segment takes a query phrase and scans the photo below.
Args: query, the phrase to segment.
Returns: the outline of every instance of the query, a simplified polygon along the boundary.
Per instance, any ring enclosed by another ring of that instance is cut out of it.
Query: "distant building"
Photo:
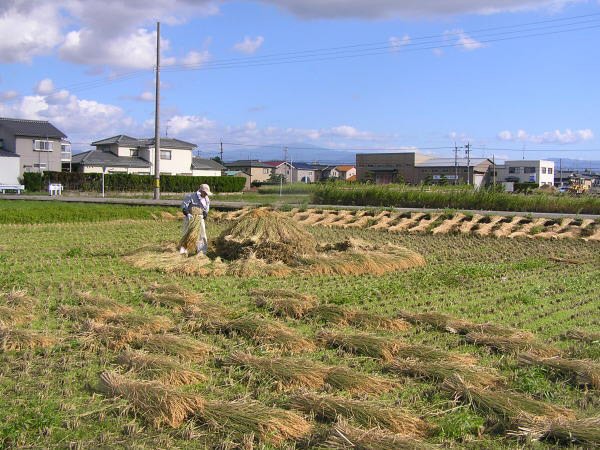
[[[294,165],[286,161],[266,161],[263,163],[272,167],[272,173],[278,175],[282,175],[286,183],[294,182],[298,181],[297,170],[294,163]]]
[[[255,182],[263,182],[268,181],[273,171],[273,166],[257,160],[239,160],[235,161],[222,163],[230,171],[242,171],[250,176],[250,183]]]
[[[358,181],[371,181],[377,184],[387,184],[397,182],[404,182],[410,184],[418,184],[426,182],[435,183],[465,183],[469,182],[477,187],[488,183],[491,175],[490,167],[493,163],[489,159],[481,158],[472,158],[468,160],[464,158],[434,158],[415,152],[405,152],[401,153],[373,153],[356,155],[356,168]]]
[[[352,177],[356,176],[356,167],[353,165],[339,165],[334,167],[333,167],[330,173],[330,178],[336,178],[340,180],[347,180]]]
[[[0,185],[14,185],[19,184],[20,166],[20,156],[16,153],[0,150]]]
[[[91,143],[96,149],[73,156],[72,163],[74,170],[86,173],[100,173],[104,171],[108,173],[131,173],[147,175],[154,175],[154,155],[155,149],[154,138],[140,139],[124,135],[118,135]],[[160,173],[164,175],[192,175],[192,154],[195,144],[172,138],[160,138]]]
[[[198,157],[192,157],[192,176],[221,176],[223,172],[227,170],[225,166],[214,160],[210,159],[206,159]]]
[[[553,161],[541,160],[513,160],[507,161],[502,165],[496,165],[497,176],[497,180],[501,182],[505,181],[522,183],[529,182],[535,183],[539,186],[553,186],[555,179],[555,164]]]
[[[230,176],[241,177],[245,179],[244,191],[250,189],[251,185],[251,179],[250,175],[242,171],[234,171],[236,170],[229,171],[229,170],[224,172],[225,176]]]
[[[19,176],[26,172],[62,171],[62,144],[67,148],[66,135],[48,121],[7,118],[0,118],[0,151],[8,152],[19,155]]]

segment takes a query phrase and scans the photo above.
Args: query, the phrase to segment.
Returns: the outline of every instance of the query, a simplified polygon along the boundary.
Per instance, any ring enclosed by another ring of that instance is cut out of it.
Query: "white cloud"
[[[44,4],[40,2],[31,0],[18,0],[16,1],[1,2],[0,7],[0,58],[4,63],[19,62],[30,62],[34,56],[46,54],[62,41],[61,29],[63,24],[58,7],[54,4]]]
[[[508,130],[505,130],[498,133],[498,138],[503,141],[507,141],[538,144],[573,144],[594,139],[594,132],[590,129],[584,129],[576,130],[566,129],[564,132],[557,129],[552,131],[548,131],[540,134],[530,134],[521,129],[514,133]]]
[[[53,92],[55,88],[52,80],[48,78],[47,78],[40,80],[36,86],[35,91],[38,95],[47,95]]]
[[[401,38],[393,36],[389,38],[389,42],[391,47],[393,51],[397,51],[398,50],[402,47],[407,45],[410,44],[411,40],[410,36],[406,35],[405,35]]]
[[[527,10],[544,9],[555,10],[580,0],[447,0],[443,1],[435,0],[373,0],[369,1],[355,0],[260,0],[264,3],[268,3],[288,10],[297,16],[308,19],[321,18],[374,18],[441,16],[460,14],[491,14],[503,12],[513,12]]]
[[[6,91],[0,92],[0,101],[9,101],[14,99],[18,97],[19,95],[18,91],[12,90],[8,90]]]
[[[182,59],[182,63],[186,65],[195,66],[200,66],[211,59],[211,55],[208,49],[200,52],[196,51],[191,51]]]
[[[485,46],[484,44],[478,41],[471,37],[465,32],[460,32],[458,35],[458,39],[457,44],[459,44],[464,50],[471,51],[479,49]]]
[[[254,39],[248,36],[245,36],[243,41],[235,44],[233,48],[237,51],[246,54],[252,54],[256,52],[260,48],[264,42],[264,37],[258,36]]]
[[[137,98],[138,100],[143,101],[149,102],[154,101],[155,96],[153,95],[155,94],[149,91],[144,91],[146,92],[142,92]]]

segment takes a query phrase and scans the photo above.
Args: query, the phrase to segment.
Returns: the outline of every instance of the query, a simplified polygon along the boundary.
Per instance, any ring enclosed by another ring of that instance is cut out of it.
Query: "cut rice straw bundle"
[[[362,328],[362,327],[379,329],[383,329],[395,331],[402,331],[408,329],[410,326],[405,320],[399,319],[388,318],[380,315],[349,308],[333,304],[323,304],[312,310],[311,315],[325,322],[341,325],[349,325]]]
[[[325,331],[319,331],[316,336],[317,342],[331,348],[338,348],[353,354],[386,360],[392,360],[398,349],[402,344],[399,341],[385,337],[382,337],[370,334],[356,334],[348,335],[340,333]]]
[[[138,333],[155,333],[167,331],[175,326],[174,325],[171,319],[165,316],[155,315],[144,315],[136,313],[131,313],[129,314],[117,315],[106,318],[107,323],[124,326]]]
[[[199,419],[207,423],[212,428],[239,435],[257,435],[260,440],[279,447],[286,440],[298,440],[308,435],[312,430],[312,426],[302,417],[290,411],[265,406],[257,402],[245,402],[239,401],[233,402],[209,401],[197,415]]]
[[[201,253],[191,257],[186,256],[179,253],[173,245],[159,247],[151,246],[142,249],[134,253],[123,257],[124,261],[132,265],[137,268],[149,270],[154,270],[165,273],[172,273],[184,275],[215,276],[219,276],[225,274],[226,266],[219,258],[211,259]]]
[[[254,253],[249,253],[247,256],[231,261],[226,269],[226,274],[243,278],[272,276],[275,277],[285,277],[293,273],[293,269],[281,261],[276,261],[270,262],[260,258]]]
[[[0,306],[0,324],[9,325],[19,325],[27,323],[31,321],[33,317],[29,310],[22,308],[16,308],[5,306]]]
[[[176,385],[184,385],[197,383],[207,380],[204,375],[187,367],[182,366],[178,361],[164,356],[154,355],[139,351],[126,351],[118,356],[116,360],[117,364],[121,365],[145,378],[150,378],[161,382],[165,384]]]
[[[73,306],[71,305],[60,305],[57,309],[57,314],[68,319],[78,321],[83,321],[88,319],[92,319],[96,321],[102,321],[115,316],[119,313],[111,310],[92,305]]]
[[[183,235],[178,244],[178,248],[182,247],[186,249],[189,255],[195,255],[197,252],[197,244],[200,236],[203,219],[202,216],[202,209],[193,206],[190,211],[192,217],[188,221],[187,226]]]
[[[568,444],[578,444],[583,445],[587,448],[598,448],[600,445],[600,416],[577,420],[564,420],[538,421],[529,426],[524,426],[520,428],[520,434],[524,434],[541,440],[542,439],[550,440]]]
[[[269,309],[274,314],[281,317],[300,319],[305,316],[317,306],[318,302],[317,297],[301,294],[300,293],[297,297],[288,295],[280,296],[255,295],[255,302],[257,306]]]
[[[502,390],[494,390],[466,383],[461,377],[455,376],[444,381],[442,388],[460,398],[465,402],[474,406],[486,414],[493,415],[501,422],[509,426],[518,426],[530,424],[543,420],[560,419],[575,419],[575,414],[572,410],[548,403],[535,400],[524,395]]]
[[[78,297],[80,306],[92,306],[107,310],[114,314],[118,313],[121,314],[125,314],[133,312],[133,308],[127,305],[121,303],[106,296],[98,294],[93,294],[90,292],[77,292],[76,295]]]
[[[332,429],[324,446],[318,446],[321,448],[331,450],[348,450],[352,449],[369,450],[425,450],[435,448],[435,447],[420,441],[404,435],[390,433],[380,429],[374,428],[367,430],[351,426],[344,422],[340,422]]]
[[[532,354],[528,354],[524,353],[519,355],[518,362],[523,365],[531,365],[540,366],[569,377],[577,384],[583,386],[589,386],[600,390],[600,364],[590,360],[573,359],[569,359],[558,357],[543,358]]]
[[[201,307],[197,305],[189,306],[182,309],[183,314],[185,318],[183,325],[186,329],[192,332],[201,332],[205,331],[214,333],[218,332],[224,328],[226,322],[230,319],[234,312],[219,304],[204,302]]]
[[[589,332],[582,330],[570,330],[565,333],[565,337],[570,339],[588,343],[593,343],[597,344],[600,343],[600,333]]]
[[[133,341],[133,346],[149,351],[165,353],[174,356],[178,356],[184,359],[191,360],[198,362],[205,361],[209,355],[213,353],[215,349],[210,345],[194,339],[187,338],[172,334],[151,334],[137,337]]]
[[[531,340],[523,339],[520,335],[504,336],[493,335],[489,334],[472,332],[467,334],[465,338],[468,342],[489,347],[498,352],[505,353],[510,353],[529,352],[536,355],[549,357],[560,355],[560,350],[554,347]]]
[[[27,291],[23,290],[13,289],[12,290],[5,292],[0,293],[0,302],[6,304],[7,306],[16,308],[23,307],[33,307],[38,301],[32,297],[28,295]]]
[[[378,394],[388,392],[398,385],[393,381],[380,377],[366,374],[347,367],[339,366],[337,367],[331,367],[325,378],[325,382],[330,386],[335,389],[346,391],[352,394]]]
[[[107,348],[113,350],[119,350],[130,344],[135,338],[139,337],[139,333],[122,326],[102,323],[91,320],[86,320],[81,327],[82,334],[79,339],[84,347],[91,350],[98,350],[103,348]]]
[[[462,365],[449,361],[431,361],[409,360],[397,360],[386,366],[386,369],[394,373],[432,380],[438,383],[458,375],[471,384],[479,386],[493,386],[501,383],[505,380],[494,370],[475,366],[468,366]]]
[[[259,344],[272,345],[289,352],[296,352],[311,351],[315,349],[315,345],[310,341],[303,337],[294,330],[279,323],[268,321],[260,318],[251,317],[236,319],[223,323],[224,332],[231,333],[237,333]]]
[[[477,358],[471,355],[448,352],[437,348],[421,344],[408,344],[401,342],[397,342],[396,347],[393,355],[400,358],[415,359],[425,362],[442,362],[446,361],[453,364],[466,365],[473,365],[477,363]]]
[[[325,378],[329,372],[329,368],[321,364],[309,361],[289,358],[258,357],[245,353],[235,352],[223,361],[225,364],[250,368],[256,370],[273,378],[287,387],[297,388],[302,387],[317,389],[323,387]]]
[[[495,335],[506,336],[518,335],[524,339],[532,339],[533,335],[531,333],[512,328],[490,323],[477,324],[466,320],[456,318],[449,315],[437,312],[413,313],[405,311],[399,311],[398,316],[412,323],[425,324],[429,325],[439,330],[457,334],[466,334],[472,332],[487,333]]]
[[[0,326],[0,351],[18,351],[35,349],[40,348],[47,348],[52,346],[56,343],[56,339],[50,336],[34,331],[23,329],[16,329]]]
[[[175,428],[181,425],[187,418],[203,409],[204,401],[197,395],[179,392],[156,381],[141,381],[133,380],[114,372],[105,372],[101,374],[99,387],[100,391],[109,396],[116,397],[122,397],[130,403],[134,413],[142,416],[152,425],[157,428],[165,424]]]
[[[201,296],[200,294],[188,291],[176,285],[155,285],[148,291],[144,293],[144,299],[154,305],[158,305],[178,309],[187,306],[200,304],[201,300]]]
[[[325,421],[335,421],[339,417],[350,419],[363,426],[371,427],[378,426],[394,432],[409,436],[423,436],[430,430],[430,426],[426,422],[399,409],[387,407],[379,403],[348,399],[330,396],[319,396],[308,393],[293,396],[291,403],[291,407],[309,414],[313,414],[318,418]]]

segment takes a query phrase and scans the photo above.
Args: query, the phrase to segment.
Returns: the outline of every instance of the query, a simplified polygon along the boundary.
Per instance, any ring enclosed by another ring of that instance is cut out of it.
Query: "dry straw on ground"
[[[94,293],[88,291],[82,292],[81,291],[76,293],[76,297],[80,306],[94,307],[107,310],[114,314],[118,313],[121,314],[125,314],[133,312],[133,308],[129,306],[103,295]]]
[[[342,325],[349,325],[361,328],[366,328],[383,329],[395,331],[402,331],[407,329],[411,326],[407,322],[401,319],[395,319],[376,314],[334,304],[324,304],[316,307],[310,312],[310,316],[327,323]]]
[[[591,360],[571,359],[556,357],[545,358],[532,354],[520,354],[518,360],[521,365],[533,365],[546,368],[554,372],[559,373],[572,379],[577,384],[583,386],[588,386],[596,389],[600,389],[600,364]]]
[[[464,380],[472,385],[481,386],[493,386],[502,383],[504,380],[496,371],[492,369],[468,365],[464,365],[449,361],[442,360],[438,361],[432,361],[412,360],[396,360],[386,366],[386,369],[394,373],[432,380],[438,382],[442,382],[458,375]]]
[[[195,413],[203,409],[204,402],[199,395],[183,393],[156,381],[142,381],[134,380],[114,372],[103,372],[100,378],[99,390],[109,396],[116,397],[122,397],[130,403],[134,413],[142,416],[152,425],[157,428],[166,425],[176,428],[181,425],[184,421]]]
[[[104,320],[109,324],[112,324],[125,327],[133,332],[140,333],[157,333],[167,331],[175,327],[173,322],[169,317],[158,315],[146,315],[138,313],[129,313],[127,314],[121,314],[108,317]]]
[[[40,348],[47,348],[53,346],[57,342],[55,338],[39,332],[25,329],[19,329],[11,328],[0,325],[0,351],[18,351],[35,349]]]
[[[351,426],[345,422],[340,422],[333,427],[325,443],[317,448],[332,450],[348,450],[352,449],[369,450],[427,450],[435,447],[411,437],[403,435],[390,433],[378,428],[372,428],[367,430]]]
[[[530,437],[558,442],[568,444],[576,444],[578,449],[581,444],[585,448],[596,448],[600,447],[600,416],[576,420],[557,419],[548,421],[537,421],[532,424],[520,427],[519,434],[523,434]]]
[[[318,300],[316,296],[308,294],[304,294],[280,289],[256,289],[249,292],[254,298],[257,306],[267,308],[276,315],[282,317],[294,318],[298,319],[303,317],[318,305]]]
[[[106,348],[113,350],[119,350],[129,345],[135,339],[139,337],[139,332],[132,330],[125,326],[108,324],[91,320],[86,320],[81,325],[80,329],[79,340],[84,347],[90,350],[99,350]]]
[[[286,440],[297,440],[305,437],[310,434],[312,427],[304,418],[293,412],[266,406],[257,402],[247,402],[237,401],[233,402],[217,401],[207,401],[204,408],[198,413],[197,418],[206,423],[212,428],[240,436],[245,435],[256,435],[260,441],[266,442],[279,447]]]
[[[471,332],[464,337],[469,342],[478,345],[486,346],[500,353],[513,353],[528,352],[540,356],[556,356],[560,354],[560,350],[555,347],[535,341],[519,335],[501,336],[483,333]]]
[[[33,318],[32,310],[35,306],[36,301],[23,290],[17,290],[13,289],[11,291],[0,293],[0,325],[2,324],[6,326],[19,325],[29,323]]]
[[[415,324],[427,324],[439,330],[459,334],[466,334],[471,332],[486,333],[503,336],[519,335],[521,339],[533,340],[533,335],[528,332],[500,325],[489,323],[484,323],[480,324],[461,319],[442,313],[436,312],[414,313],[406,311],[400,311],[397,315],[401,318]]]
[[[158,334],[140,335],[132,340],[132,346],[153,352],[159,352],[174,356],[178,356],[186,360],[190,360],[198,362],[204,361],[216,350],[210,345],[194,339],[183,337],[178,335],[164,333],[166,334]]]
[[[139,351],[127,351],[120,354],[116,359],[116,363],[123,366],[128,369],[145,378],[149,378],[166,384],[175,385],[182,385],[198,383],[206,380],[206,376],[194,370],[187,366],[182,365],[181,362],[165,356],[155,355]]]
[[[363,426],[370,427],[378,426],[394,432],[409,436],[422,436],[428,433],[431,429],[430,425],[421,419],[413,416],[396,407],[392,408],[376,402],[363,401],[331,396],[320,396],[308,393],[294,395],[291,400],[291,407],[309,414],[313,414],[318,418],[325,421],[334,421],[339,417],[350,419]]]
[[[335,389],[342,390],[352,394],[378,394],[390,391],[396,387],[397,383],[387,379],[377,376],[369,375],[347,367],[339,366],[335,366],[330,368],[326,375],[325,380],[326,384]]]
[[[198,293],[192,292],[174,284],[163,285],[155,284],[149,290],[144,293],[145,300],[153,304],[178,309],[188,306],[197,305],[202,302],[202,295]]]
[[[350,353],[373,358],[377,358],[389,361],[393,359],[397,351],[398,347],[402,345],[400,341],[393,339],[364,333],[356,334],[347,334],[335,332],[323,331],[319,331],[316,336],[317,342],[331,348],[338,348]]]
[[[575,420],[575,414],[572,410],[545,402],[538,401],[524,395],[504,390],[496,390],[467,383],[458,376],[443,381],[442,388],[488,415],[492,415],[500,422],[509,427],[527,426],[543,420],[564,419]]]
[[[600,332],[590,332],[582,330],[570,330],[565,333],[565,337],[569,339],[575,340],[588,343],[600,343]]]

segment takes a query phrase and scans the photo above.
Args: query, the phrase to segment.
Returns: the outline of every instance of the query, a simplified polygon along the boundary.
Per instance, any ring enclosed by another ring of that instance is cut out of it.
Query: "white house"
[[[217,162],[211,159],[206,159],[198,157],[192,157],[192,165],[191,167],[193,176],[222,176],[223,171],[227,170],[224,166]]]
[[[265,161],[264,163],[272,168],[272,174],[283,175],[285,182],[294,182],[298,181],[298,174],[295,166],[286,161]]]
[[[119,135],[91,143],[97,149],[73,156],[72,163],[75,170],[87,173],[99,173],[103,171],[110,173],[133,173],[154,175],[154,161],[155,147],[153,138],[145,139],[134,138],[124,135]],[[160,173],[166,175],[192,175],[192,153],[196,145],[191,143],[171,138],[160,138]]]
[[[510,161],[505,161],[504,165],[500,165],[496,166],[498,181],[519,182],[533,182],[538,184],[538,186],[554,186],[554,175],[555,165],[553,161],[541,160],[512,160]]]
[[[20,184],[18,180],[20,173],[20,156],[16,153],[5,151],[0,149],[0,185],[15,185]]]

